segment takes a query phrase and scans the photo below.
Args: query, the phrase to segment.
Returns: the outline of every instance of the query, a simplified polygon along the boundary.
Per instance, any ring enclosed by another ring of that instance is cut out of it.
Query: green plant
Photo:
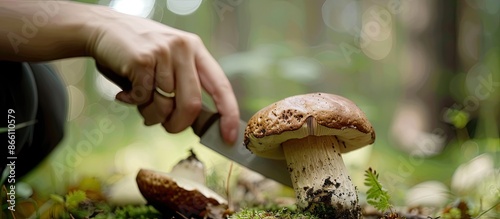
[[[80,190],[76,190],[62,196],[55,194],[50,194],[50,199],[56,204],[53,209],[55,216],[59,218],[84,218],[90,216],[94,212],[94,207],[89,198],[88,200],[86,193]],[[64,211],[57,211],[57,206],[61,206]]]
[[[387,190],[383,188],[381,184],[378,180],[379,174],[374,170],[371,167],[365,171],[365,180],[364,184],[369,187],[367,194],[367,203],[371,205],[381,212],[383,212],[390,210],[392,214],[392,206],[390,203],[390,196],[387,191]]]
[[[134,218],[141,219],[145,219],[162,218],[162,215],[156,209],[151,206],[147,205],[142,205],[138,206],[126,205],[128,206],[120,207],[116,208],[114,212],[114,218],[119,219]]]
[[[87,199],[86,193],[80,190],[75,190],[75,191],[68,193],[65,197],[65,207],[70,211],[77,209],[79,205]]]
[[[75,190],[63,196],[52,194],[50,199],[60,206],[63,206],[63,210],[55,213],[54,217],[59,218],[85,218],[108,219],[125,219],[129,218],[146,219],[162,218],[161,213],[151,206],[147,205],[140,205],[136,206],[132,205],[128,205],[119,207],[111,207],[109,204],[92,200],[87,197],[86,193],[80,190]]]
[[[452,208],[448,211],[450,212],[445,213],[440,217],[443,219],[461,219],[462,217],[461,210],[457,208]]]

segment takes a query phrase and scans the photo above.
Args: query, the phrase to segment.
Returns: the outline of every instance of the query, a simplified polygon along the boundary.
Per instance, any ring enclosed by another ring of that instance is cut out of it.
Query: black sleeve
[[[0,87],[0,118],[5,117],[4,119],[0,119],[0,123],[3,130],[0,135],[0,145],[6,145],[1,148],[3,156],[0,158],[2,162],[1,168],[3,172],[6,163],[10,163],[9,157],[16,157],[16,178],[21,177],[38,165],[52,150],[60,141],[63,137],[68,105],[66,89],[54,69],[47,64],[41,63],[0,62],[0,74],[1,78]],[[16,127],[15,132],[15,154],[10,154],[8,139],[8,131],[4,131],[8,126],[7,116],[10,109],[14,114]]]

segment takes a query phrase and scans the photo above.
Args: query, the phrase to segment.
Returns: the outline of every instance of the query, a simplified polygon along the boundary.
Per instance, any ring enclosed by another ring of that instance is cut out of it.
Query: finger
[[[132,86],[130,90],[125,90],[118,93],[116,98],[124,102],[136,105],[142,105],[152,100],[153,95],[154,81],[154,64],[150,65],[144,65],[133,67],[129,70],[124,70],[130,73],[126,73],[128,80],[130,80]]]
[[[138,110],[144,119],[144,125],[149,126],[164,122],[168,119],[174,107],[174,102],[172,98],[167,98],[162,96],[157,93],[155,93],[152,101],[146,104],[138,106]]]
[[[182,49],[179,51],[185,54],[180,54],[174,58],[174,69],[176,89],[175,103],[175,107],[169,119],[162,124],[168,132],[175,133],[182,131],[191,125],[201,110],[201,87],[194,63],[194,58],[190,49]]]
[[[206,49],[201,49],[199,53],[195,56],[197,70],[198,70],[201,83],[204,89],[210,94],[214,101],[218,111],[221,115],[220,125],[222,136],[227,143],[234,144],[237,139],[237,135],[239,130],[239,120],[240,116],[237,101],[229,81],[225,75],[222,69],[213,57],[209,53]]]
[[[166,97],[157,92],[153,91],[153,100],[149,104],[142,107],[139,110],[141,114],[144,118],[144,124],[149,126],[155,124],[162,123],[168,119],[173,110],[175,102],[173,98]],[[174,81],[175,80],[171,62],[169,56],[169,52],[165,52],[160,55],[156,65],[155,82],[155,86],[164,91],[169,93],[174,92],[175,88]]]

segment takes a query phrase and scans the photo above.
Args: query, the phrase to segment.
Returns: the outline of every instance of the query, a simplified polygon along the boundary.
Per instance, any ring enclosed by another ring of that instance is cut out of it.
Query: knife
[[[285,160],[277,160],[259,157],[248,150],[243,143],[244,133],[247,123],[241,120],[239,122],[239,129],[238,138],[235,145],[228,145],[223,139],[220,132],[220,126],[219,124],[220,114],[212,111],[204,104],[201,111],[195,122],[191,126],[195,134],[200,137],[200,142],[204,145],[227,158],[236,162],[243,166],[248,168],[264,176],[291,188],[292,184],[289,172]]]
[[[236,162],[243,166],[284,185],[292,188],[292,184],[287,165],[285,160],[276,160],[259,157],[252,153],[243,145],[244,133],[247,123],[241,120],[239,122],[239,131],[236,145],[228,145],[221,137],[219,123],[220,114],[209,109],[207,105],[203,103],[202,109],[197,118],[191,126],[194,133],[199,136],[202,144],[231,160]],[[118,76],[105,68],[101,68],[100,71],[109,78],[123,90],[128,91],[132,89],[132,84],[127,78]]]

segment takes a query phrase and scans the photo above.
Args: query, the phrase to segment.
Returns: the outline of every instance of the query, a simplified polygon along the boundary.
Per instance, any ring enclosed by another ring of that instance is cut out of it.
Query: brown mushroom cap
[[[245,136],[244,143],[248,149],[259,156],[276,159],[284,159],[283,151],[280,144],[291,139],[298,139],[306,137],[310,135],[322,136],[329,135],[336,136],[342,144],[340,151],[345,153],[373,143],[375,139],[375,133],[371,124],[367,119],[365,114],[351,101],[343,97],[336,95],[324,93],[314,93],[289,97],[268,106],[257,112],[249,121],[245,131]]]
[[[227,203],[224,199],[214,192],[203,185],[193,181],[168,174],[151,170],[141,169],[137,175],[136,179],[139,190],[146,200],[160,212],[177,212],[189,218],[194,217],[203,217],[203,214],[207,212],[207,207],[217,206]]]

